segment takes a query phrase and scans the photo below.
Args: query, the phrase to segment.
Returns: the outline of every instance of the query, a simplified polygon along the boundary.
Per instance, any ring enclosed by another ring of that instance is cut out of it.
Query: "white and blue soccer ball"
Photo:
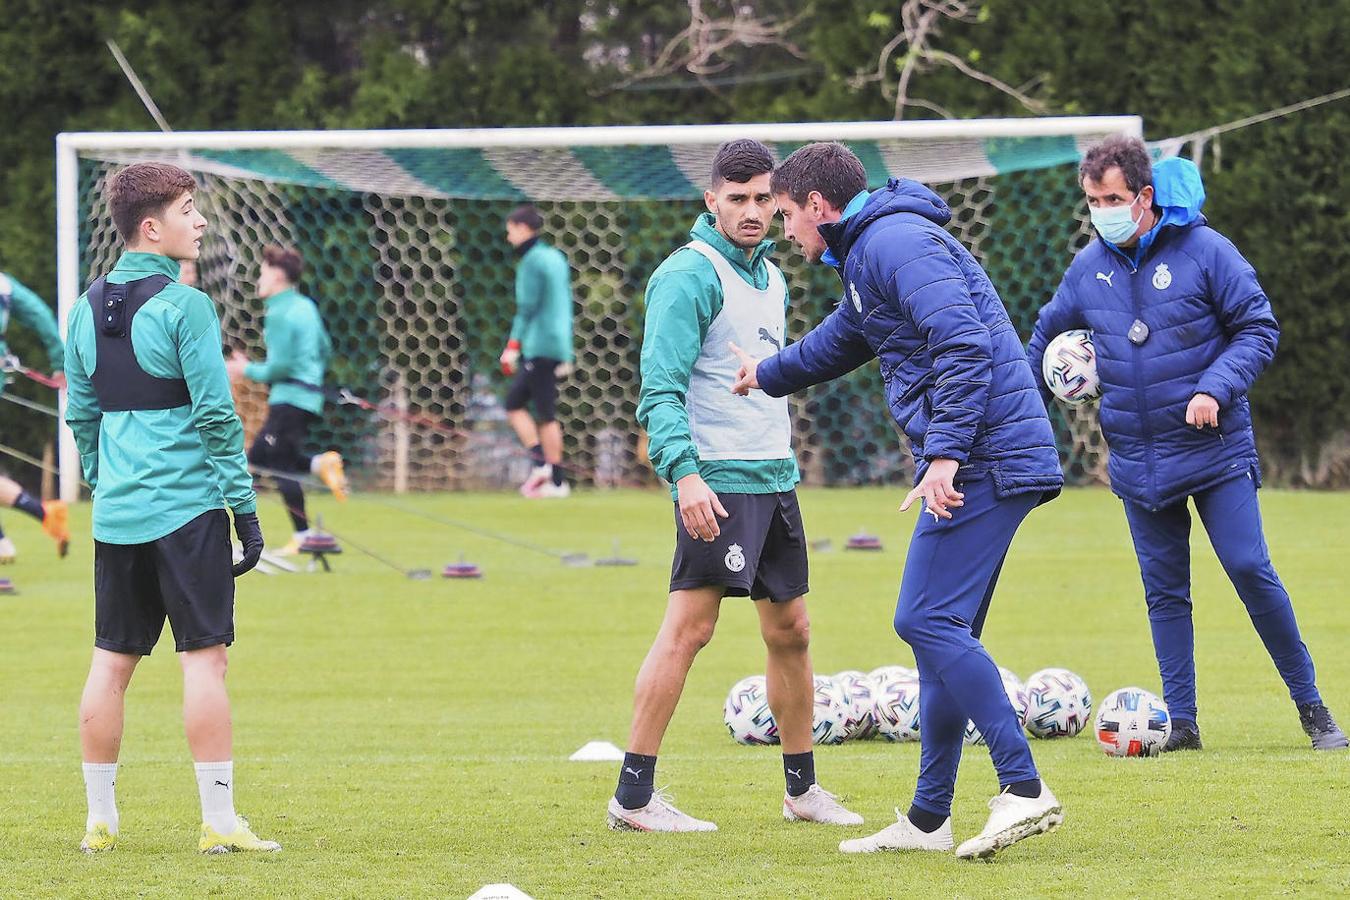
[[[1067,668],[1044,668],[1030,676],[1025,685],[1028,707],[1025,729],[1034,736],[1041,738],[1071,737],[1081,732],[1091,719],[1093,702],[1089,688],[1083,679]]]
[[[1095,727],[1098,743],[1109,757],[1150,757],[1158,755],[1170,736],[1172,726],[1168,709],[1162,700],[1150,692],[1138,687],[1127,687],[1112,692],[1103,699],[1097,710]]]
[[[750,745],[767,745],[780,743],[778,730],[768,703],[765,675],[752,675],[738,681],[730,690],[724,704],[724,721],[732,737],[739,743]]]
[[[846,725],[846,740],[873,738],[877,733],[877,725],[874,717],[875,693],[874,682],[865,674],[856,670],[846,670],[832,676],[836,683],[842,690],[849,703],[849,719]]]
[[[831,676],[818,675],[814,677],[814,691],[812,737],[814,744],[837,744],[842,742],[848,737],[851,704],[842,687]]]
[[[1004,690],[1017,716],[1019,728],[1025,726],[1028,709],[1028,703],[1026,690],[1022,682],[1012,671],[1000,666],[998,669]],[[972,719],[968,720],[963,735],[964,742],[968,745],[983,745],[985,741]]]
[[[873,714],[880,734],[889,741],[900,742],[919,740],[920,732],[920,684],[917,677],[908,677],[902,672],[883,672],[881,677],[875,684],[876,691]]]
[[[1101,390],[1091,332],[1084,329],[1074,329],[1059,334],[1049,342],[1042,360],[1042,375],[1047,386],[1057,399],[1067,404],[1078,405],[1089,403],[1100,398]]]

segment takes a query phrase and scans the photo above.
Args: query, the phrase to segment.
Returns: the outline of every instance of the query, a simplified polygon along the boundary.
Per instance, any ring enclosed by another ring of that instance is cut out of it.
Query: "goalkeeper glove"
[[[258,518],[256,513],[243,513],[235,512],[234,517],[234,526],[236,534],[243,548],[242,560],[232,566],[232,575],[236,578],[254,568],[257,564],[264,546],[264,541]]]

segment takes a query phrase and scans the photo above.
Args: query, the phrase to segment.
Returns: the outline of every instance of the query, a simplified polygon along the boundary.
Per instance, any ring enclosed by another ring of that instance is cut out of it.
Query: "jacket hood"
[[[837,222],[819,226],[819,231],[826,241],[833,257],[842,265],[850,248],[868,225],[886,216],[903,213],[917,214],[940,226],[948,224],[952,212],[943,199],[924,185],[914,180],[892,178],[885,187],[873,192],[858,213]]]
[[[1193,161],[1180,157],[1171,157],[1154,164],[1152,169],[1155,194],[1155,205],[1163,210],[1161,225],[1186,225],[1198,218],[1206,198],[1204,187],[1199,170]]]

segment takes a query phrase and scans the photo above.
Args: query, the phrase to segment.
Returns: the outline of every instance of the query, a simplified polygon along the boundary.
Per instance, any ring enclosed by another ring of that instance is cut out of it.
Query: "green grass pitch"
[[[781,821],[782,773],[777,749],[736,746],[721,725],[721,701],[734,680],[764,668],[750,601],[727,600],[715,639],[698,659],[664,746],[657,778],[687,811],[720,824],[713,835],[641,835],[606,831],[603,811],[617,772],[614,763],[569,763],[566,756],[591,738],[625,743],[633,676],[663,613],[673,517],[665,493],[584,493],[557,504],[497,495],[357,497],[347,504],[314,503],[334,529],[407,567],[436,567],[464,556],[485,568],[483,581],[410,581],[349,548],[332,575],[250,576],[240,582],[230,679],[236,727],[237,805],[262,835],[286,847],[277,856],[204,858],[195,853],[198,804],[180,719],[180,679],[168,633],[132,683],[118,790],[122,833],[117,851],[89,859],[76,851],[85,820],[75,711],[93,640],[88,506],[75,510],[72,557],[58,564],[45,537],[17,513],[3,518],[22,555],[7,571],[21,593],[0,598],[0,896],[466,897],[486,883],[509,882],[535,897],[906,897],[1328,895],[1350,892],[1350,754],[1311,753],[1283,687],[1197,525],[1194,563],[1200,702],[1206,751],[1150,760],[1108,760],[1089,736],[1033,744],[1037,762],[1067,811],[1061,830],[1017,846],[990,864],[960,862],[951,855],[841,856],[836,842],[883,827],[910,800],[919,747],[874,741],[817,749],[820,781],[868,819],[863,828],[837,829]],[[1131,683],[1159,690],[1137,573],[1119,502],[1103,490],[1076,490],[1032,514],[1013,547],[984,637],[996,659],[1024,677],[1042,666],[1064,665],[1086,677],[1095,697]],[[833,538],[835,551],[813,554],[811,605],[815,669],[823,673],[913,661],[889,625],[912,516],[897,513],[900,489],[802,490],[808,536]],[[1333,711],[1350,720],[1350,495],[1267,491],[1262,493],[1268,535]],[[560,549],[608,556],[616,537],[635,568],[566,568],[553,559],[412,517],[389,503],[445,515]],[[958,842],[979,830],[996,783],[984,748],[972,748],[963,759],[953,823]],[[845,553],[842,540],[862,527],[883,536],[881,554]],[[277,544],[286,531],[279,504],[262,499],[264,527]]]

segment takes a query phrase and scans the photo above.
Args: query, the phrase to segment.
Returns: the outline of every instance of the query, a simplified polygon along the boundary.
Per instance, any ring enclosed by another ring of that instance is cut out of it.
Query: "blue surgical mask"
[[[1091,223],[1103,239],[1113,244],[1121,244],[1133,237],[1144,215],[1144,209],[1140,210],[1138,217],[1132,216],[1132,209],[1141,198],[1140,194],[1130,204],[1111,207],[1097,207],[1089,209]]]

